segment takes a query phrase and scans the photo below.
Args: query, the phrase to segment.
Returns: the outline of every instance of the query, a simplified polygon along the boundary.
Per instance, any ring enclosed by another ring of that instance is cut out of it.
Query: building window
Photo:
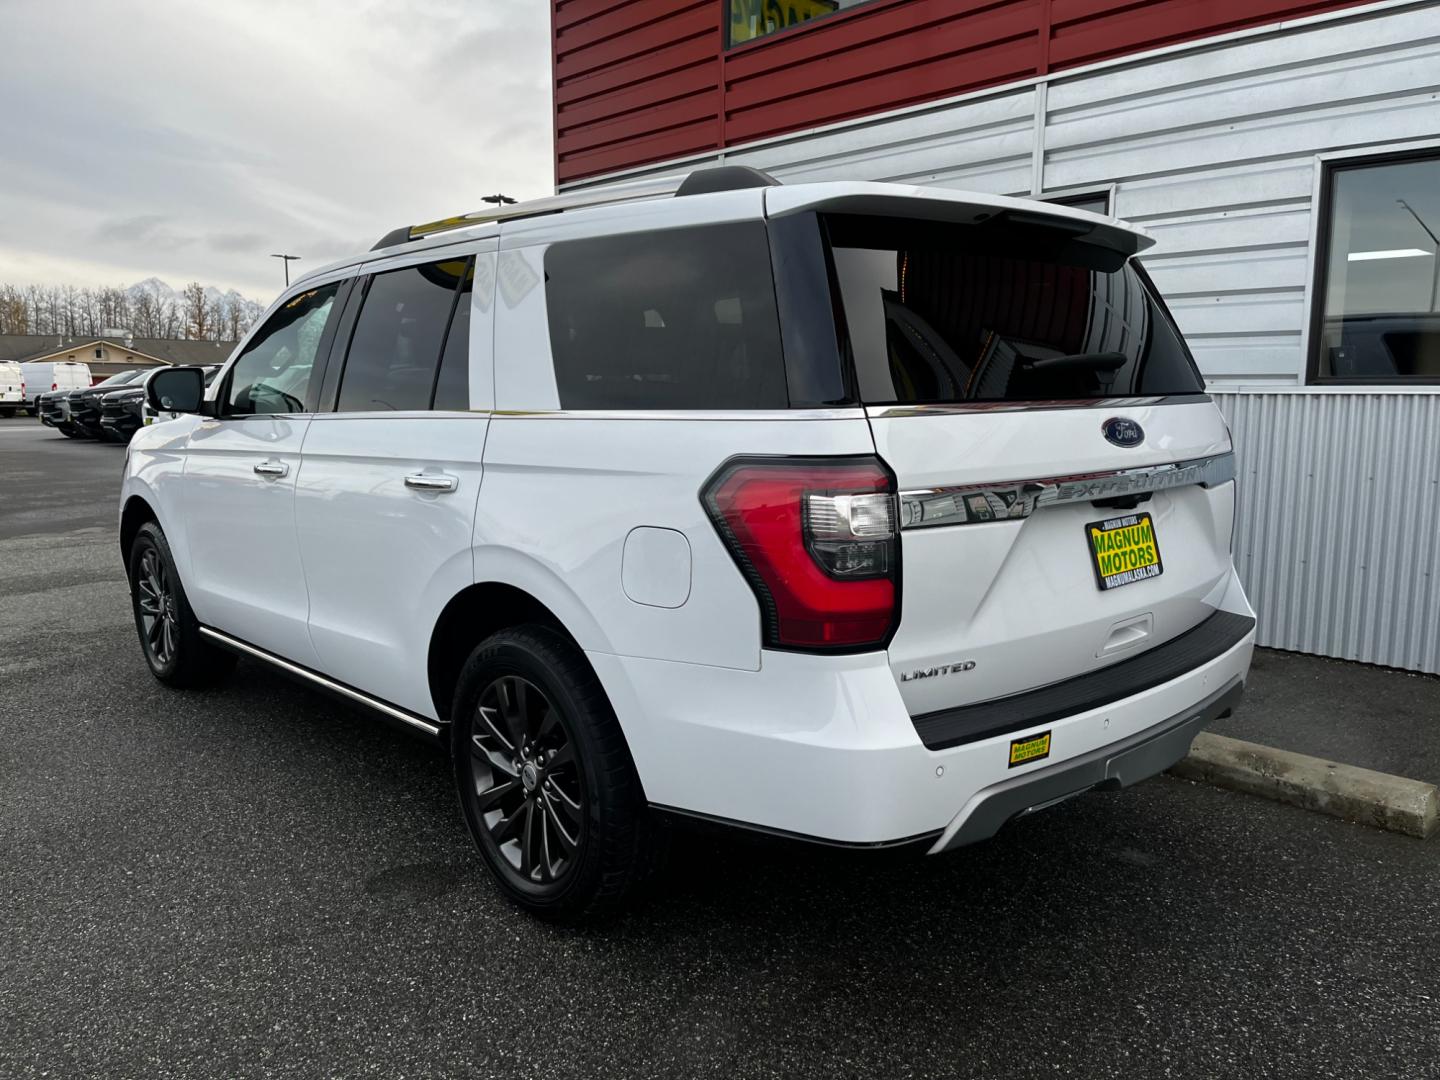
[[[1312,382],[1440,383],[1440,153],[1353,160],[1325,167],[1320,205],[1321,222],[1309,376]]]
[[[103,359],[104,354],[102,348],[98,347],[94,349],[94,357],[97,361]]]
[[[869,0],[728,0],[728,44],[732,46],[741,44],[869,2]]]

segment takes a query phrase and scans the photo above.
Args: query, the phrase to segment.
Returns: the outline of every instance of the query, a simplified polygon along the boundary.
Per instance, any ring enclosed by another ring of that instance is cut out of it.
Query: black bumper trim
[[[856,851],[874,851],[889,850],[931,844],[944,830],[935,829],[911,836],[883,841],[842,841],[708,814],[650,802],[649,809],[671,824],[713,829],[723,832],[741,832],[769,839]]]
[[[1124,661],[1087,674],[1023,693],[913,717],[913,723],[922,742],[929,750],[939,750],[1040,726],[1118,701],[1173,680],[1217,658],[1241,642],[1256,626],[1252,617],[1219,610],[1197,626],[1170,641]]]
[[[1074,759],[1010,778],[980,792],[971,812],[938,851],[947,851],[990,838],[1011,819],[1091,790],[1125,788],[1164,771],[1186,756],[1195,736],[1212,721],[1230,712],[1243,695],[1244,681],[1238,675],[1223,688],[1183,713],[1133,736]]]

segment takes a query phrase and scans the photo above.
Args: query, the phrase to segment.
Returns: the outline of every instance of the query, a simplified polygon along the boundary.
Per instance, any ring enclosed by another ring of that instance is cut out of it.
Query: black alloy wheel
[[[137,596],[136,601],[144,646],[157,667],[168,667],[175,659],[178,631],[176,620],[174,594],[169,581],[168,573],[157,548],[151,547],[142,552],[136,584]]]
[[[577,922],[611,914],[631,902],[651,879],[664,853],[666,835],[649,814],[643,789],[617,717],[587,658],[574,641],[553,626],[524,624],[497,631],[475,648],[461,668],[451,708],[450,743],[453,770],[464,818],[481,856],[503,894],[535,916],[558,922]]]
[[[191,608],[164,533],[155,522],[146,522],[137,532],[128,552],[128,572],[136,628],[147,664],[155,678],[176,688],[216,685],[234,670],[235,655],[211,643],[201,634],[199,622]]]
[[[539,687],[517,675],[503,675],[482,691],[470,743],[473,808],[493,849],[522,885],[543,885],[561,882],[574,866],[586,833],[584,780],[576,762],[574,745],[565,720]]]

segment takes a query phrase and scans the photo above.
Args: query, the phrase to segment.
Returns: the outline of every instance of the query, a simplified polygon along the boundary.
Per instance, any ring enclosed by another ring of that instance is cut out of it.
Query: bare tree
[[[233,341],[239,340],[248,329],[251,321],[246,305],[232,298],[227,307],[225,329],[225,338]]]
[[[93,334],[99,329],[100,323],[99,307],[96,289],[86,288],[81,291],[79,296],[80,312],[80,334]]]
[[[159,316],[158,337],[169,338],[176,338],[180,336],[181,330],[181,318],[176,302],[171,299],[165,299],[159,305]]]
[[[108,328],[126,328],[129,321],[129,299],[124,289],[117,287],[105,287],[97,290],[97,306],[101,325],[96,330]]]
[[[0,286],[0,333],[9,334],[27,334],[31,332],[30,326],[29,309],[22,290],[7,283]]]
[[[79,332],[79,291],[74,285],[67,285],[56,289],[54,293],[60,331],[66,336],[73,337]]]
[[[41,286],[0,283],[0,334],[25,334],[77,338],[98,336],[105,329],[124,329],[142,337],[211,340],[234,340],[243,336],[255,318],[256,306],[237,294],[222,297],[194,281],[185,288],[178,301],[160,284],[133,291],[120,287]]]
[[[197,282],[191,282],[184,288],[183,295],[185,334],[186,338],[203,340],[210,336],[210,310],[204,286]]]
[[[206,309],[207,339],[219,339],[223,333],[226,317],[226,302],[219,297],[207,302]]]
[[[153,292],[142,289],[137,292],[132,303],[132,328],[137,335],[143,337],[159,337],[160,307],[159,301]]]
[[[26,286],[25,294],[27,306],[29,310],[31,323],[33,328],[31,332],[35,334],[50,334],[54,332],[50,316],[50,308],[45,290],[41,287],[36,285]]]

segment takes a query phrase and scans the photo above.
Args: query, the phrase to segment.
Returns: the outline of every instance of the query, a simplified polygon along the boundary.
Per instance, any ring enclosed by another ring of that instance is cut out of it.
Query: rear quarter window
[[[763,223],[747,222],[567,241],[551,245],[545,253],[546,296],[552,354],[561,408],[578,410],[669,410],[786,408],[787,393],[768,243]]]

